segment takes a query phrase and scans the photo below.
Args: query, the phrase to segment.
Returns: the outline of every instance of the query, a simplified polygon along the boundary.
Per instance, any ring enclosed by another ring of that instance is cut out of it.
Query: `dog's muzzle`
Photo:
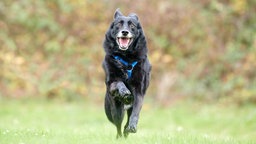
[[[117,44],[119,45],[119,49],[122,50],[127,50],[132,42],[133,41],[133,37],[132,33],[126,30],[123,30],[119,32],[118,33],[116,37]]]

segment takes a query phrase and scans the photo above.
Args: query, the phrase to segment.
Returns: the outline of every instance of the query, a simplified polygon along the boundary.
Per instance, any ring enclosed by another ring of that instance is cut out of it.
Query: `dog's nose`
[[[129,32],[127,31],[122,31],[123,36],[127,36]]]

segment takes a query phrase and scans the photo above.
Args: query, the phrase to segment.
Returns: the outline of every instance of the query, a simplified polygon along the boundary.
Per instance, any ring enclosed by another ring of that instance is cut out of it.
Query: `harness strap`
[[[138,62],[136,61],[135,61],[131,63],[129,63],[121,58],[122,57],[116,56],[114,56],[115,60],[117,60],[121,62],[121,63],[127,67],[127,68],[126,72],[127,70],[128,79],[130,79],[132,75],[133,68],[135,67]]]

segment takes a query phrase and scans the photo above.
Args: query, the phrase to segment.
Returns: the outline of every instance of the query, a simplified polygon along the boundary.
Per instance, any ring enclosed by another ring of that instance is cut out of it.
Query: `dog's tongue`
[[[127,38],[119,38],[119,43],[121,47],[128,47],[129,41],[131,39]]]

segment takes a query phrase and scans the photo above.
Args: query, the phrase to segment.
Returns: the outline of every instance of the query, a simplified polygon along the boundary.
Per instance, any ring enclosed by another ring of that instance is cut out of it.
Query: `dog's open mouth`
[[[133,39],[128,37],[117,37],[117,42],[119,46],[119,49],[123,50],[127,50],[129,47],[129,46],[131,43]]]

